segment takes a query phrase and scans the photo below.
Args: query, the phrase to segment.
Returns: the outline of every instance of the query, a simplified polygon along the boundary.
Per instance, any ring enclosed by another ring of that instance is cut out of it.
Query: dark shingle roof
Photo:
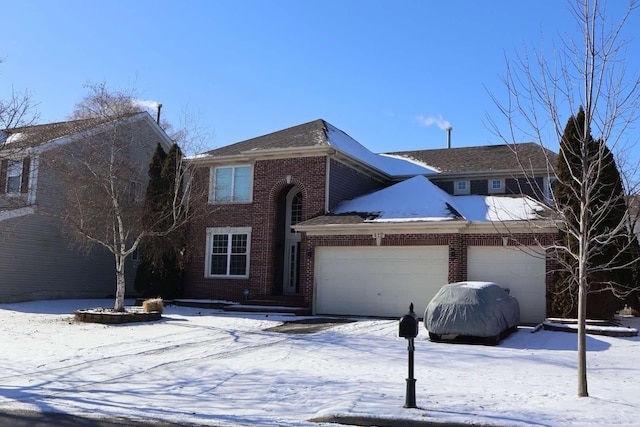
[[[237,155],[247,151],[258,150],[279,149],[296,148],[323,145],[328,145],[326,134],[326,127],[325,120],[318,119],[311,122],[295,126],[282,130],[208,151],[203,154],[214,156],[228,156]]]
[[[114,120],[114,118],[93,118],[91,119],[86,119],[29,126],[7,129],[0,131],[0,149],[4,148],[9,149],[36,147],[53,140],[85,131]],[[21,134],[15,141],[5,144],[5,138],[9,138],[13,135],[17,137]],[[122,117],[135,115],[140,113],[133,113]]]
[[[388,153],[417,160],[436,168],[443,172],[472,172],[495,171],[530,169],[546,169],[548,165],[556,166],[557,154],[535,143],[522,143],[511,145],[496,145],[411,151]]]

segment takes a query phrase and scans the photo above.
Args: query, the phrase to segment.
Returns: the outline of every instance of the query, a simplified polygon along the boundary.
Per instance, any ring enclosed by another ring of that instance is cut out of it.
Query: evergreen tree
[[[165,235],[152,235],[145,238],[140,244],[140,263],[137,271],[135,284],[137,290],[145,296],[158,296],[168,299],[178,297],[182,289],[186,242],[185,227],[180,227]],[[175,143],[166,154],[159,144],[149,166],[149,181],[146,194],[145,205],[145,220],[150,228],[164,229],[166,224],[170,223],[174,219],[167,215],[175,210],[166,208],[180,202],[173,199],[176,195],[175,191],[178,187],[175,182],[182,159],[182,152]]]
[[[621,297],[627,293],[634,280],[633,260],[637,259],[638,245],[636,240],[629,241],[627,231],[624,226],[626,222],[627,208],[623,185],[613,156],[602,140],[593,140],[589,129],[583,129],[585,121],[584,111],[581,107],[578,114],[569,119],[561,141],[556,172],[557,178],[555,193],[557,207],[564,213],[564,217],[569,223],[567,229],[579,230],[582,197],[590,197],[586,227],[593,227],[594,235],[611,237],[605,244],[594,243],[597,249],[588,253],[588,273],[589,292],[586,315],[591,318],[611,318],[622,305]],[[552,302],[553,315],[576,318],[578,293],[576,249],[578,244],[576,237],[561,229],[560,236],[561,244],[569,249],[558,253],[558,259],[560,267],[554,276],[554,290]],[[589,174],[598,179],[586,180],[575,179],[582,176],[586,159],[595,159],[599,164],[587,164]],[[588,188],[578,188],[581,184]]]

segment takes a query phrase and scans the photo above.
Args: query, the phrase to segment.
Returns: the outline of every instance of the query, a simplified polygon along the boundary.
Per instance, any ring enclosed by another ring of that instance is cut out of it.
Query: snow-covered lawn
[[[69,300],[0,304],[0,410],[29,409],[95,416],[120,416],[215,425],[311,426],[309,419],[331,415],[368,416],[512,426],[637,425],[640,412],[640,338],[587,337],[590,398],[576,398],[576,334],[522,328],[496,347],[431,343],[423,326],[416,341],[415,366],[417,409],[404,409],[407,356],[406,340],[397,337],[397,320],[361,320],[312,334],[298,335],[264,331],[291,317],[256,314],[230,314],[215,310],[168,306],[160,322],[110,326],[72,322],[73,309],[112,305],[110,300]],[[625,319],[636,328],[640,325],[639,318]]]

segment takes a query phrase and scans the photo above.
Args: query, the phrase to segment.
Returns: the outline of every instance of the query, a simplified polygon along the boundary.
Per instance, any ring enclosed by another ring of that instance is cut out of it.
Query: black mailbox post
[[[406,398],[404,408],[416,408],[415,384],[416,380],[414,377],[414,338],[418,335],[419,325],[418,318],[413,309],[413,303],[410,303],[409,312],[400,319],[399,326],[399,336],[408,340],[408,377],[406,380]]]

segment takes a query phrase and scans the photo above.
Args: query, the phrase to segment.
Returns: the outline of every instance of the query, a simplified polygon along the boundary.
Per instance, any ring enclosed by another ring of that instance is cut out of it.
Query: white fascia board
[[[33,214],[35,213],[35,209],[31,206],[21,208],[8,210],[4,211],[0,211],[0,222],[6,220],[20,217]]]
[[[138,120],[140,118],[144,119],[151,127],[153,131],[157,134],[160,139],[164,149],[168,151],[174,142],[159,125],[150,115],[147,111],[142,112],[138,115],[133,116],[127,119]]]
[[[460,221],[453,220],[449,221],[424,221],[389,223],[375,223],[371,222],[358,224],[338,224],[316,225],[296,225],[292,227],[297,231],[303,232],[310,236],[351,235],[362,235],[378,233],[391,234],[432,234],[441,233],[445,234],[458,233],[466,227],[467,221]]]
[[[303,232],[310,236],[351,235],[363,235],[376,233],[393,234],[497,234],[522,233],[524,234],[557,233],[559,229],[550,221],[539,220],[534,221],[484,222],[474,222],[455,220],[448,221],[427,221],[374,223],[370,222],[354,224],[298,225],[292,226],[296,231]]]
[[[287,148],[260,150],[250,150],[242,152],[238,154],[222,156],[218,156],[202,154],[191,156],[185,159],[186,162],[197,164],[231,164],[241,162],[250,162],[260,160],[266,160],[292,158],[311,157],[315,157],[330,154],[335,151],[332,147],[322,146],[311,146],[309,147]]]
[[[551,220],[532,220],[528,221],[524,220],[522,221],[506,221],[468,222],[464,232],[466,234],[489,234],[493,233],[506,234],[514,233],[525,234],[537,234],[558,233],[559,229]]]

